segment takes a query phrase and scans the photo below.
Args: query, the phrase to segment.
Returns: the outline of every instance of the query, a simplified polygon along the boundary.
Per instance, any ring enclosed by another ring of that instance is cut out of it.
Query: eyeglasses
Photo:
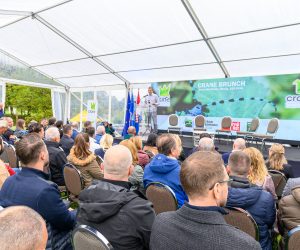
[[[212,190],[217,183],[222,184],[223,183],[227,183],[229,187],[230,185],[231,187],[231,184],[233,180],[233,179],[228,178],[230,179],[227,180],[219,181],[213,184],[209,190]]]

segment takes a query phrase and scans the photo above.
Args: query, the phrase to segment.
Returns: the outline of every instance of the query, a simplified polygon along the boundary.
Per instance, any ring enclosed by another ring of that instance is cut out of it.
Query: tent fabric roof
[[[26,65],[69,87],[87,87],[136,83],[146,83],[160,81],[185,80],[256,75],[295,73],[299,72],[300,50],[300,16],[298,12],[300,5],[299,0],[249,0],[245,1],[235,0],[112,0],[45,0],[41,1],[29,0],[1,0],[0,21],[0,51],[15,58]]]

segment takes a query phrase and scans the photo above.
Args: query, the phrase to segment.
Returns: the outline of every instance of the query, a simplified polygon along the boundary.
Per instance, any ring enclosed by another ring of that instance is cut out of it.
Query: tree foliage
[[[6,84],[6,90],[5,113],[10,114],[17,119],[20,118],[25,119],[27,123],[32,120],[40,121],[43,117],[51,117],[52,115],[51,94],[51,90],[43,88],[32,87],[12,84]]]

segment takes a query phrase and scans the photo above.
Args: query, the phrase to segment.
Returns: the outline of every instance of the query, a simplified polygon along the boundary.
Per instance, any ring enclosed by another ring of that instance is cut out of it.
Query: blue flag
[[[129,128],[130,116],[130,106],[131,102],[130,97],[130,93],[128,92],[127,102],[126,111],[125,118],[125,122],[124,127],[122,132],[122,136],[125,136],[127,134],[128,126]]]
[[[133,90],[131,93],[130,104],[130,111],[129,109],[130,115],[130,121],[129,125],[131,126],[135,126],[135,103],[133,94]]]

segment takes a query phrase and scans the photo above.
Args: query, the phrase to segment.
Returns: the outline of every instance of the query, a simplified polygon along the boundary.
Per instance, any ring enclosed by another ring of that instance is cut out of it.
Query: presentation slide
[[[252,119],[256,117],[260,118],[260,125],[256,133],[266,134],[267,126],[270,119],[275,117],[279,119],[279,128],[275,136],[276,139],[295,140],[300,142],[300,74],[289,74],[287,75],[257,76],[253,77],[238,77],[217,79],[151,83],[155,93],[159,96],[160,104],[158,108],[158,119],[159,129],[168,129],[168,116],[171,114],[177,114],[183,131],[193,131],[194,123],[194,117],[198,115],[204,115],[206,118],[206,127],[208,131],[214,131],[220,127],[222,117],[227,116],[231,116],[233,120],[232,131],[247,131]]]

